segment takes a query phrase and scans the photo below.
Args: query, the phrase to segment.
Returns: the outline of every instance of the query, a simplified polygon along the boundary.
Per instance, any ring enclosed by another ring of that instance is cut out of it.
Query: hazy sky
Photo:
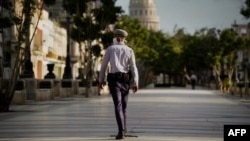
[[[180,28],[184,28],[186,32],[191,33],[204,27],[211,28],[215,27],[216,29],[230,28],[236,19],[237,24],[244,24],[250,22],[247,20],[240,14],[240,10],[243,5],[245,0],[156,0],[157,9],[157,13],[160,17],[160,21],[161,31],[169,33],[173,33],[174,27]],[[126,14],[128,14],[129,0],[117,0],[116,4],[122,7]]]

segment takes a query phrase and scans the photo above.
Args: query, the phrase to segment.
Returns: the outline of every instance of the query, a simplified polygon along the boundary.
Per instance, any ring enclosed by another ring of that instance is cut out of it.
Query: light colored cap
[[[127,37],[128,35],[127,31],[126,31],[122,29],[115,29],[114,34],[117,35],[122,35],[123,37]]]

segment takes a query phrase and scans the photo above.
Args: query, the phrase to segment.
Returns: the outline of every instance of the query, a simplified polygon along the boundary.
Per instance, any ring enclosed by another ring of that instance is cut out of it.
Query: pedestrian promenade
[[[185,88],[180,87],[162,88],[151,88],[140,89],[137,94],[131,94],[129,98],[128,111],[128,136],[123,140],[132,141],[223,141],[223,125],[228,124],[237,124],[250,125],[250,99],[241,97],[224,95],[214,90],[210,90],[199,87],[193,91],[189,86]],[[0,113],[0,141],[104,141],[115,140],[114,136],[117,132],[117,128],[114,113],[112,100],[110,95],[99,96],[88,98],[80,95],[66,98],[57,98],[51,101],[45,101],[39,102],[29,101],[24,105],[11,105],[11,112],[5,113]]]

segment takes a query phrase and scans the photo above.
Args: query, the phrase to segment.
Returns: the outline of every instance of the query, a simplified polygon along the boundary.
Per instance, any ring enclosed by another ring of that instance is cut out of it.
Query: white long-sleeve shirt
[[[138,70],[136,66],[135,59],[135,57],[133,49],[122,43],[117,43],[108,47],[106,50],[100,70],[99,78],[99,82],[104,82],[105,72],[109,62],[110,64],[110,68],[109,73],[113,73],[120,72],[125,73],[129,72],[129,69],[132,73],[132,76],[134,81],[134,85],[137,86],[138,86],[139,81]]]

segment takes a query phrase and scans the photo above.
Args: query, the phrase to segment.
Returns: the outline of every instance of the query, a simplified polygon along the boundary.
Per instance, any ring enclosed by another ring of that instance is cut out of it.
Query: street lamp
[[[23,68],[23,72],[20,76],[20,78],[34,78],[33,63],[31,61],[31,54],[30,50],[31,52],[30,44],[31,40],[30,42],[30,25],[32,22],[32,17],[29,15],[33,12],[29,9],[31,9],[29,2],[30,1],[24,1],[24,5],[28,6],[23,8],[26,8],[26,13],[25,15],[23,28],[26,29],[24,33],[25,39],[25,60]]]
[[[67,52],[65,63],[66,64],[64,70],[63,79],[72,79],[72,71],[71,66],[70,51],[70,19],[69,15],[67,15],[66,20],[67,20],[66,22],[67,26],[66,24],[67,28],[67,50],[66,54]]]
[[[25,60],[23,68],[23,72],[20,76],[20,78],[34,78],[33,63],[31,61],[31,57],[30,46],[29,41],[30,43],[29,39],[30,40],[29,38],[30,34],[30,30],[28,27],[28,32],[25,34],[27,34],[26,39],[25,43],[26,42],[25,48],[27,49],[25,56]]]

